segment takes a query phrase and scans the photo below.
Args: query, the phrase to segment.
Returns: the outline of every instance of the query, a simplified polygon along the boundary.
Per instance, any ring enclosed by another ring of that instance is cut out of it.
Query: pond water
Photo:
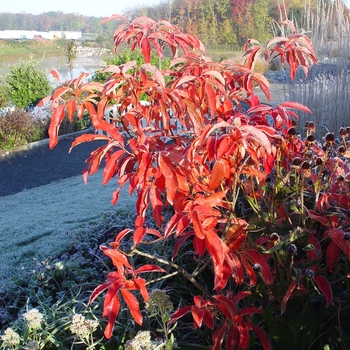
[[[50,81],[54,82],[54,80],[50,73],[51,68],[55,68],[59,72],[62,82],[63,82],[71,78],[69,68],[66,62],[66,58],[58,56],[59,57],[46,57],[41,60],[40,65],[41,69],[43,69],[48,76]],[[91,74],[97,70],[102,68],[104,63],[103,58],[99,56],[100,57],[77,57],[74,62],[72,73],[73,78],[77,77],[81,72],[86,72]],[[6,75],[9,71],[9,67],[13,64],[18,63],[18,59],[14,61],[3,62],[0,68],[0,75]]]

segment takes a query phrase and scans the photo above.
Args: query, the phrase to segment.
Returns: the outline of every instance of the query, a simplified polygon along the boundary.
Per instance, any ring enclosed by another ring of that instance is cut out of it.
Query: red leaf
[[[62,104],[55,108],[53,113],[52,115],[51,122],[49,128],[48,133],[50,140],[49,145],[50,149],[52,149],[57,145],[58,141],[58,132],[60,125],[63,120],[65,116],[64,110],[66,105]]]
[[[117,164],[118,162],[125,153],[125,151],[123,150],[118,150],[112,154],[109,158],[104,168],[103,175],[103,180],[102,184],[103,186],[107,184],[111,178],[115,176],[117,171]]]
[[[250,326],[257,335],[260,341],[263,346],[264,350],[270,350],[271,348],[271,346],[266,334],[261,328],[253,324],[250,324]]]
[[[257,278],[256,274],[252,267],[251,266],[247,261],[243,255],[242,254],[241,259],[242,263],[244,266],[248,275],[249,275],[250,279],[250,286],[254,286],[256,284]]]
[[[150,57],[151,47],[149,42],[148,39],[144,38],[141,43],[142,51],[142,53],[145,59],[145,62],[146,64],[150,62]]]
[[[147,291],[146,284],[146,280],[142,278],[138,277],[137,276],[134,280],[134,281],[136,285],[139,289],[142,296],[145,302],[148,302],[149,298],[148,289]]]
[[[312,219],[317,221],[324,225],[325,227],[330,228],[329,220],[325,217],[312,210],[308,210],[308,216]]]
[[[204,315],[204,311],[200,308],[194,305],[192,307],[192,314],[194,321],[194,327],[195,329],[201,327]]]
[[[103,316],[107,316],[108,318],[108,323],[105,329],[104,334],[107,339],[110,339],[113,332],[114,325],[120,308],[120,303],[119,298],[117,294],[115,294],[112,300],[108,305],[108,309],[105,305]]]
[[[236,312],[236,307],[234,303],[224,295],[217,295],[213,297],[218,301],[218,307],[226,318],[232,321],[234,321]]]
[[[216,329],[216,330],[213,335],[213,345],[212,350],[220,350],[222,345],[227,328],[227,323],[225,320],[220,327]]]
[[[241,300],[243,299],[249,295],[251,295],[251,292],[249,291],[243,291],[239,292],[233,296],[232,301],[235,305],[236,304]]]
[[[112,246],[114,247],[114,246],[118,247],[120,243],[121,240],[128,234],[133,230],[130,229],[125,229],[121,231],[117,234],[117,235],[114,242],[111,243]]]
[[[198,210],[193,210],[191,213],[192,222],[195,234],[200,239],[204,239],[206,235],[205,231],[204,230],[200,216],[200,214]]]
[[[60,77],[59,72],[55,69],[53,67],[50,71],[50,72],[54,79],[58,82],[60,82]]]
[[[150,201],[153,209],[152,214],[158,226],[161,227],[163,221],[162,210],[163,203],[162,201],[161,194],[158,188],[157,188],[153,186],[150,188],[149,197]]]
[[[250,256],[254,264],[257,263],[261,266],[261,274],[265,281],[265,283],[269,285],[272,284],[272,277],[270,268],[265,259],[257,252],[251,249],[246,249],[244,252],[244,254],[246,254]]]
[[[179,238],[176,242],[173,249],[172,259],[173,259],[177,256],[180,249],[183,243],[190,237],[194,234],[193,231],[185,233],[180,239]]]
[[[109,141],[110,139],[108,136],[99,134],[83,134],[83,135],[76,137],[72,144],[71,143],[71,147],[69,151],[71,152],[72,148],[76,147],[76,146],[85,142],[90,142],[96,140],[104,140]]]
[[[347,240],[344,239],[346,232],[339,228],[333,228],[326,231],[325,234],[327,234],[331,237],[332,241],[336,243],[345,254],[349,260],[350,258],[350,245]]]
[[[211,313],[208,309],[203,309],[204,313],[203,320],[206,325],[211,329],[215,328],[214,327],[214,321],[213,317]]]
[[[135,230],[134,234],[133,239],[134,244],[137,245],[140,243],[146,234],[147,232],[147,228],[143,227],[139,227]]]
[[[281,314],[283,314],[285,310],[286,305],[292,293],[297,286],[297,283],[294,281],[292,281],[289,286],[283,299],[281,305]]]
[[[232,324],[228,331],[226,342],[226,348],[232,350],[237,350],[239,349],[240,339],[240,333],[238,327],[234,324]]]
[[[211,84],[208,82],[206,82],[205,85],[205,92],[207,96],[208,103],[210,110],[210,115],[212,118],[215,114],[217,110],[216,106],[216,102],[217,96],[215,91]]]
[[[295,102],[284,102],[278,105],[281,107],[286,108],[296,109],[300,111],[306,112],[307,113],[312,114],[311,110],[307,107],[299,103]]]
[[[249,332],[247,328],[243,325],[237,324],[239,325],[237,325],[240,332],[240,347],[242,350],[246,350],[249,346],[250,340]]]
[[[120,251],[108,248],[104,246],[101,246],[101,249],[105,255],[111,258],[114,266],[118,267],[121,265],[128,267],[128,268],[132,269],[132,266],[129,264],[127,256],[120,252]]]
[[[221,158],[222,159],[217,160],[214,165],[213,168],[209,185],[209,190],[213,190],[217,189],[225,178],[229,178],[230,176],[230,169],[228,164],[226,160]]]
[[[190,306],[185,306],[176,311],[172,316],[170,321],[168,322],[171,323],[176,322],[177,320],[181,318],[185,315],[192,311],[192,307]]]
[[[114,205],[118,202],[120,193],[120,188],[117,189],[117,190],[113,192],[112,197],[111,204]]]
[[[156,265],[152,265],[148,264],[149,265],[144,265],[139,268],[136,270],[134,271],[138,274],[139,273],[150,272],[154,272],[167,273],[167,271]]]
[[[173,170],[171,169],[172,165],[169,159],[160,155],[158,159],[159,168],[161,172],[165,178],[167,193],[167,199],[170,204],[173,206],[176,193],[177,187],[174,177]]]
[[[73,120],[73,115],[75,111],[76,107],[76,101],[74,100],[68,100],[67,102],[68,118],[71,123]]]
[[[88,176],[89,172],[87,169],[83,171],[82,178],[83,176],[84,185],[87,185],[88,181]]]
[[[129,291],[125,289],[121,289],[121,293],[124,299],[128,306],[132,316],[134,318],[135,322],[141,326],[142,326],[143,322],[143,318],[139,307],[139,303],[136,297]]]
[[[333,241],[331,241],[328,246],[326,252],[326,261],[327,267],[329,271],[333,271],[333,269],[336,263],[340,256],[340,249],[338,245]]]
[[[331,287],[328,281],[324,276],[320,275],[314,277],[314,281],[317,283],[318,287],[323,294],[326,300],[327,306],[328,308],[331,304],[333,299],[333,295]]]

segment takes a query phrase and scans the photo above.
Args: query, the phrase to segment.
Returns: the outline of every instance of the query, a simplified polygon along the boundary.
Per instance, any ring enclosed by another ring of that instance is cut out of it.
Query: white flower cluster
[[[35,308],[34,308],[23,314],[23,318],[27,321],[29,328],[33,329],[31,330],[36,330],[41,328],[41,323],[43,320],[43,315]]]
[[[27,349],[30,350],[39,350],[40,348],[40,344],[36,341],[29,341],[27,345]]]
[[[17,347],[20,343],[20,338],[19,334],[15,332],[12,328],[8,328],[4,331],[4,335],[3,335],[0,337],[3,342],[2,346],[5,347],[7,347],[6,346],[11,348],[13,347]]]
[[[88,340],[89,336],[96,330],[99,324],[98,322],[99,321],[86,319],[83,315],[79,314],[75,314],[72,319],[72,322],[70,327],[70,331],[75,334],[79,336],[82,339]]]
[[[139,331],[135,337],[134,339],[130,340],[127,341],[125,345],[125,350],[149,350],[153,349],[153,344],[151,340],[150,332],[148,331]]]

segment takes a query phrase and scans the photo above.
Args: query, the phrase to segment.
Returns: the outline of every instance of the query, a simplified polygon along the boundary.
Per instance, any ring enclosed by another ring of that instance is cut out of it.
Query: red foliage
[[[144,272],[166,272],[157,266],[147,265],[135,270],[124,253],[119,250],[120,242],[127,234],[132,233],[134,249],[150,236],[156,240],[174,238],[175,242],[172,258],[176,259],[181,249],[191,243],[195,257],[210,257],[215,294],[205,299],[196,295],[193,306],[184,306],[174,313],[171,322],[175,322],[188,313],[192,314],[195,328],[206,325],[213,330],[213,349],[219,349],[225,341],[227,349],[248,349],[251,330],[256,334],[265,349],[271,349],[263,329],[254,324],[252,316],[263,312],[261,308],[242,306],[242,300],[251,295],[247,290],[261,280],[268,292],[274,286],[276,266],[270,264],[273,257],[278,257],[278,251],[300,237],[308,236],[311,247],[305,257],[291,256],[288,261],[298,271],[300,262],[313,263],[315,272],[322,248],[311,227],[300,233],[276,240],[263,235],[254,241],[248,231],[251,226],[244,215],[239,215],[238,196],[242,195],[259,218],[268,222],[269,229],[280,228],[295,217],[301,217],[303,222],[306,213],[327,228],[323,236],[331,239],[327,253],[327,263],[332,267],[339,254],[338,246],[349,259],[350,251],[341,226],[349,223],[339,213],[325,217],[323,213],[335,203],[347,203],[343,188],[330,176],[331,195],[319,190],[320,178],[309,170],[296,169],[293,164],[295,157],[303,159],[310,149],[321,157],[326,156],[322,148],[296,138],[292,132],[297,118],[295,110],[310,112],[306,107],[294,102],[286,102],[274,107],[261,103],[254,93],[254,86],[258,86],[270,98],[269,82],[264,76],[253,71],[254,63],[260,54],[266,59],[278,56],[289,65],[292,79],[299,65],[306,71],[316,60],[311,42],[306,36],[294,33],[287,38],[273,38],[265,48],[253,40],[248,41],[241,65],[228,61],[217,63],[204,56],[205,46],[194,36],[182,33],[178,28],[165,21],[156,22],[148,18],[138,18],[130,22],[122,16],[116,15],[104,21],[116,19],[122,22],[115,32],[114,41],[117,50],[120,45],[128,43],[141,49],[146,61],[139,69],[133,61],[120,66],[109,66],[103,71],[111,73],[104,84],[83,81],[85,74],[62,85],[50,98],[54,110],[50,130],[50,147],[55,147],[58,130],[66,109],[71,117],[75,109],[81,117],[82,111],[88,110],[95,130],[106,134],[82,135],[76,139],[71,147],[98,139],[106,140],[106,144],[93,151],[87,161],[88,167],[85,177],[96,172],[104,159],[103,185],[115,178],[118,185],[112,200],[113,204],[118,202],[120,188],[128,184],[129,192],[137,195],[135,228],[120,232],[111,248],[101,247],[112,260],[117,270],[109,274],[106,283],[96,288],[91,298],[91,302],[107,288],[103,315],[109,319],[105,334],[109,339],[120,307],[120,294],[123,298],[136,322],[142,325],[142,317],[137,300],[132,291],[139,291],[146,302],[148,297],[145,280],[137,275]],[[276,193],[285,187],[282,183],[290,178],[293,174],[296,183],[300,183],[318,199],[315,210],[300,210],[289,215],[290,210],[284,202],[276,200]],[[162,71],[149,64],[150,52],[154,49],[161,58],[166,46],[173,53],[172,70]],[[281,304],[282,314],[293,293],[305,292],[302,281],[304,274],[298,272],[297,277],[288,274],[289,283]],[[328,306],[333,301],[329,281],[318,273],[314,278],[315,288],[323,294]],[[117,120],[107,121],[105,117],[106,108],[113,104],[118,105],[121,113]],[[146,212],[151,210],[158,229],[147,228]],[[274,193],[268,192],[269,178],[277,170]],[[164,223],[164,209],[171,205],[173,213],[169,221]],[[242,113],[241,102],[249,103],[249,111]],[[263,210],[259,203],[279,203]],[[149,104],[139,102],[142,95],[148,95]],[[337,160],[338,174],[346,165]],[[242,290],[235,293],[228,287],[237,285]],[[334,168],[335,164],[328,160],[324,167]]]

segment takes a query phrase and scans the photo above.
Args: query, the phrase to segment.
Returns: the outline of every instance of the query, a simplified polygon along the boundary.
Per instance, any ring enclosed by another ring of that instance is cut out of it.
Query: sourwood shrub
[[[103,185],[112,180],[117,184],[111,202],[117,204],[121,187],[128,186],[129,193],[137,196],[135,220],[133,226],[121,230],[110,244],[100,246],[103,253],[110,258],[115,268],[93,292],[90,299],[91,304],[104,293],[103,317],[108,321],[104,333],[107,339],[116,340],[113,329],[126,308],[135,321],[134,333],[142,327],[150,328],[149,300],[159,286],[171,293],[174,311],[169,307],[162,317],[161,326],[150,331],[161,337],[164,346],[171,348],[176,343],[181,349],[200,345],[218,349],[276,348],[285,350],[291,346],[299,349],[345,348],[348,344],[342,313],[346,314],[350,250],[348,245],[350,233],[349,168],[349,128],[343,127],[339,141],[331,132],[321,142],[314,139],[315,125],[311,122],[305,125],[305,135],[299,136],[296,128],[299,111],[311,113],[309,109],[298,103],[286,101],[276,106],[264,105],[255,94],[256,85],[270,98],[269,82],[263,75],[254,71],[255,62],[261,58],[267,60],[278,57],[290,67],[290,79],[294,78],[299,65],[306,75],[310,67],[317,62],[312,44],[307,35],[297,33],[291,22],[285,21],[292,31],[289,36],[273,38],[264,46],[254,40],[247,41],[240,64],[230,61],[214,62],[205,55],[205,47],[200,40],[165,21],[156,22],[144,17],[131,21],[117,14],[103,21],[119,20],[114,36],[115,49],[125,44],[140,48],[146,62],[139,68],[134,60],[117,66],[108,66],[104,72],[109,74],[104,82],[85,81],[86,73],[62,85],[42,102],[51,101],[53,112],[49,131],[51,148],[57,144],[59,127],[67,111],[70,118],[77,109],[79,117],[88,110],[94,129],[103,133],[79,136],[72,145],[104,139],[105,144],[89,155],[84,181],[103,166]],[[152,51],[162,58],[166,47],[173,55],[170,70],[161,70],[149,63]],[[116,118],[105,119],[105,110],[113,104],[118,104],[120,113]],[[140,103],[140,96],[148,95],[149,104]],[[57,71],[52,70],[54,77],[60,82]],[[150,224],[150,215],[155,225]]]

